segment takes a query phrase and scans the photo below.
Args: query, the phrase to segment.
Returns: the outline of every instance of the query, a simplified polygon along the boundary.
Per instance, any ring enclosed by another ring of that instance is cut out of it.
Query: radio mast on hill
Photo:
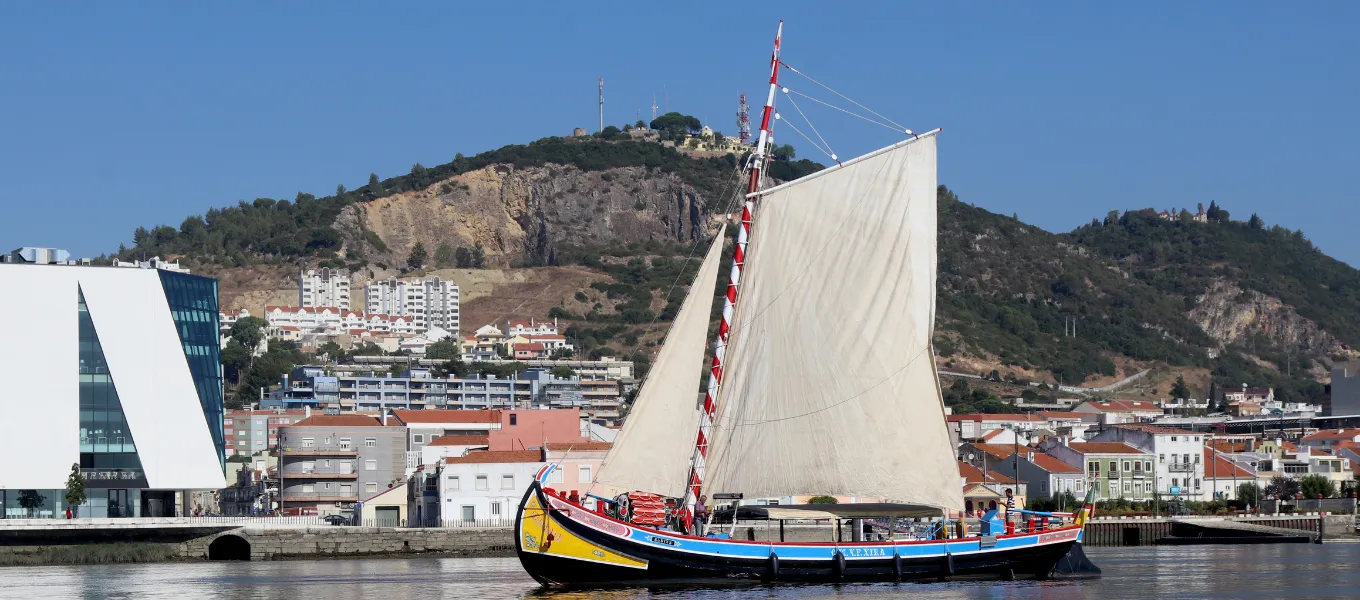
[[[602,75],[599,78],[599,129],[596,131],[602,131],[604,127],[603,122],[603,112],[604,102],[603,89],[604,85]]]
[[[746,95],[742,92],[739,96],[739,109],[737,114],[738,122],[738,138],[741,144],[749,144],[751,136],[750,128],[749,109],[747,102]]]

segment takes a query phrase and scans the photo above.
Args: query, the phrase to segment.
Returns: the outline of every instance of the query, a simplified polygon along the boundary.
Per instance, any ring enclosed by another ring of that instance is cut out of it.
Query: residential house
[[[461,457],[447,457],[439,467],[437,477],[439,489],[440,520],[445,523],[459,522],[468,523],[480,522],[507,523],[513,519],[518,505],[538,471],[545,465],[542,449],[529,450],[499,451],[492,450],[473,452]]]
[[[1019,457],[1019,480],[1027,485],[1028,498],[1054,498],[1069,492],[1078,501],[1082,500],[1086,491],[1085,473],[1081,468],[1066,463],[1048,454],[1032,449],[1027,449]],[[1011,465],[1009,469],[1014,469],[1015,455],[1006,461]],[[1001,470],[1005,471],[1008,467],[1002,465]]]
[[[1360,443],[1360,428],[1348,428],[1344,429],[1332,429],[1322,430],[1299,439],[1299,447],[1324,450],[1331,450],[1339,446],[1343,442]]]
[[[361,415],[315,415],[279,428],[279,468],[282,508],[285,514],[316,514],[335,511],[367,500],[403,480],[406,429],[395,424],[387,425],[378,418]]]
[[[445,435],[425,444],[420,451],[420,461],[416,463],[408,456],[407,471],[412,472],[422,466],[431,466],[439,464],[445,458],[463,456],[473,451],[489,449],[489,440],[488,436],[470,435]]]
[[[1272,388],[1264,387],[1250,387],[1244,383],[1240,389],[1225,389],[1223,392],[1223,398],[1228,402],[1248,402],[1264,404],[1273,403],[1275,398]],[[1271,406],[1268,408],[1279,408],[1276,406]]]
[[[1090,439],[1094,442],[1121,442],[1126,443],[1156,456],[1155,475],[1156,491],[1160,494],[1179,494],[1197,497],[1202,493],[1204,473],[1203,450],[1208,436],[1202,433],[1160,426],[1125,424],[1104,429]]]
[[[550,321],[543,321],[532,319],[526,320],[510,320],[507,324],[506,335],[510,336],[551,335],[555,335],[559,334],[557,319]]]
[[[1047,453],[1067,464],[1085,469],[1086,477],[1095,487],[1097,500],[1105,500],[1122,498],[1134,501],[1150,500],[1155,492],[1155,471],[1153,465],[1154,455],[1124,442],[1085,442],[1066,445],[1052,444],[1045,448]]]
[[[224,416],[225,457],[239,455],[250,456],[272,450],[277,446],[278,428],[304,419],[308,415],[306,410],[260,410],[240,409],[227,412]]]
[[[1199,499],[1207,501],[1216,499],[1221,500],[1232,500],[1238,498],[1239,486],[1245,484],[1257,484],[1257,475],[1250,467],[1233,460],[1229,456],[1209,448],[1204,448],[1204,461],[1206,465],[1203,492]]]
[[[501,410],[424,410],[391,410],[391,422],[406,428],[405,461],[407,473],[422,465],[433,465],[436,459],[452,455],[461,456],[463,452],[455,453],[457,447],[471,447],[489,445],[489,434],[501,427]],[[455,438],[441,444],[439,449],[428,453],[424,452],[426,446],[442,438]]]
[[[1162,409],[1150,402],[1131,400],[1113,400],[1109,401],[1086,401],[1072,410],[1089,416],[1092,423],[1104,425],[1150,421],[1163,415]]]
[[[549,357],[545,345],[535,342],[533,343],[517,343],[512,346],[512,355],[515,360],[523,360],[544,359]]]

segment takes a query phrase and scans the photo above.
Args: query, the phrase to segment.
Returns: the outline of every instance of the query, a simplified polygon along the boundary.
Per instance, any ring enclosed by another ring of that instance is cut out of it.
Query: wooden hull
[[[516,522],[517,553],[527,572],[544,585],[591,587],[720,583],[880,581],[972,579],[1048,578],[1058,563],[1080,539],[1081,528],[1073,527],[1032,534],[951,540],[838,543],[756,542],[702,538],[640,528],[606,517],[547,494],[535,482],[522,500]]]

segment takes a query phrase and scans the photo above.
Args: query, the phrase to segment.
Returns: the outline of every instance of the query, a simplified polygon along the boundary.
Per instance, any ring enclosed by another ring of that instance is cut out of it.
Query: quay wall
[[[1354,537],[1353,515],[1331,515],[1327,516],[1269,516],[1233,518],[1097,518],[1086,524],[1084,545],[1095,547],[1155,545],[1158,540],[1172,535],[1173,523],[1182,522],[1211,526],[1216,521],[1226,521],[1294,530],[1307,534],[1322,535],[1323,539],[1338,539],[1344,537]]]

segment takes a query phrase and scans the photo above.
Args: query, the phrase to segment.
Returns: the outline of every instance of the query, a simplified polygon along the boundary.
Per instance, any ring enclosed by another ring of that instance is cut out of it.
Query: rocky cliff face
[[[571,166],[550,165],[520,169],[510,165],[495,165],[446,179],[423,190],[399,194],[346,207],[333,226],[344,234],[347,249],[361,248],[368,260],[395,266],[402,263],[418,240],[431,255],[444,243],[452,248],[482,245],[488,264],[502,266],[551,264],[558,245],[623,244],[653,240],[692,242],[708,218],[705,198],[674,174],[634,167],[586,172]],[[385,243],[385,251],[364,241],[366,231],[374,233]]]
[[[1206,292],[1196,298],[1196,304],[1188,316],[1220,345],[1246,343],[1254,333],[1263,335],[1284,347],[1316,354],[1335,354],[1343,351],[1343,346],[1335,337],[1323,330],[1314,322],[1302,316],[1276,298],[1254,291],[1245,291],[1235,283],[1221,278],[1211,283]]]

